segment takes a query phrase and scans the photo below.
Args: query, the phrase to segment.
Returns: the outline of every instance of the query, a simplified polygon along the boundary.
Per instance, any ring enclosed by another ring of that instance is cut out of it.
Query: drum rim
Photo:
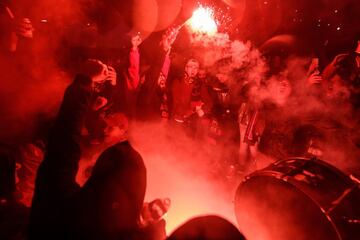
[[[279,160],[261,169],[255,171],[245,176],[241,182],[241,184],[246,182],[249,179],[255,176],[265,175],[260,173],[264,173],[273,177],[282,179],[280,178],[282,177],[278,176],[279,171],[266,170],[281,163],[291,160],[298,160],[307,161],[306,163],[309,161],[322,165],[330,169],[340,177],[344,179],[348,184],[354,186],[352,185],[356,184],[350,177],[350,176],[344,173],[335,166],[334,166],[330,164],[325,161],[315,157],[311,158],[301,157],[287,157],[289,158]],[[280,174],[280,175],[284,175],[284,173]]]

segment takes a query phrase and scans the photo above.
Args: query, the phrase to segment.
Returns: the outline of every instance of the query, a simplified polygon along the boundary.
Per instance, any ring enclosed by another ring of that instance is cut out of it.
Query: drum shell
[[[257,171],[246,177],[237,190],[235,198],[235,211],[240,230],[245,234],[248,239],[360,239],[360,225],[351,221],[360,219],[359,205],[360,199],[359,186],[347,176],[332,166],[320,160],[300,158],[293,158],[275,163],[264,169]]]

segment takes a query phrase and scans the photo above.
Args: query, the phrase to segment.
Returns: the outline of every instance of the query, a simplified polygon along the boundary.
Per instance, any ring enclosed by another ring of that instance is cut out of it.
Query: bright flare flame
[[[192,16],[188,21],[187,23],[193,32],[197,32],[206,34],[211,35],[215,34],[217,31],[217,25],[214,19],[214,13],[212,9],[207,7],[206,8],[201,6],[199,8],[194,11]]]

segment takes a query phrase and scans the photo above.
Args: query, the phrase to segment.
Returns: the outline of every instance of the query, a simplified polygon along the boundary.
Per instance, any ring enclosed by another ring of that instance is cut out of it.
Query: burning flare
[[[192,16],[187,22],[187,24],[193,32],[197,33],[201,33],[209,35],[214,35],[217,31],[217,25],[214,18],[214,12],[212,8],[206,7],[201,6],[193,12]]]

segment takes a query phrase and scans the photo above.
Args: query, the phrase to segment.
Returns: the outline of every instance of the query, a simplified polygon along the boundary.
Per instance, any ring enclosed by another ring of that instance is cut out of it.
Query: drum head
[[[235,211],[240,230],[245,236],[248,239],[254,240],[259,239],[264,240],[299,239],[310,239],[314,240],[321,239],[325,239],[329,240],[336,239],[340,239],[336,229],[331,221],[322,210],[312,199],[289,183],[283,180],[270,176],[262,176],[258,175],[249,179],[238,188],[235,200]]]

